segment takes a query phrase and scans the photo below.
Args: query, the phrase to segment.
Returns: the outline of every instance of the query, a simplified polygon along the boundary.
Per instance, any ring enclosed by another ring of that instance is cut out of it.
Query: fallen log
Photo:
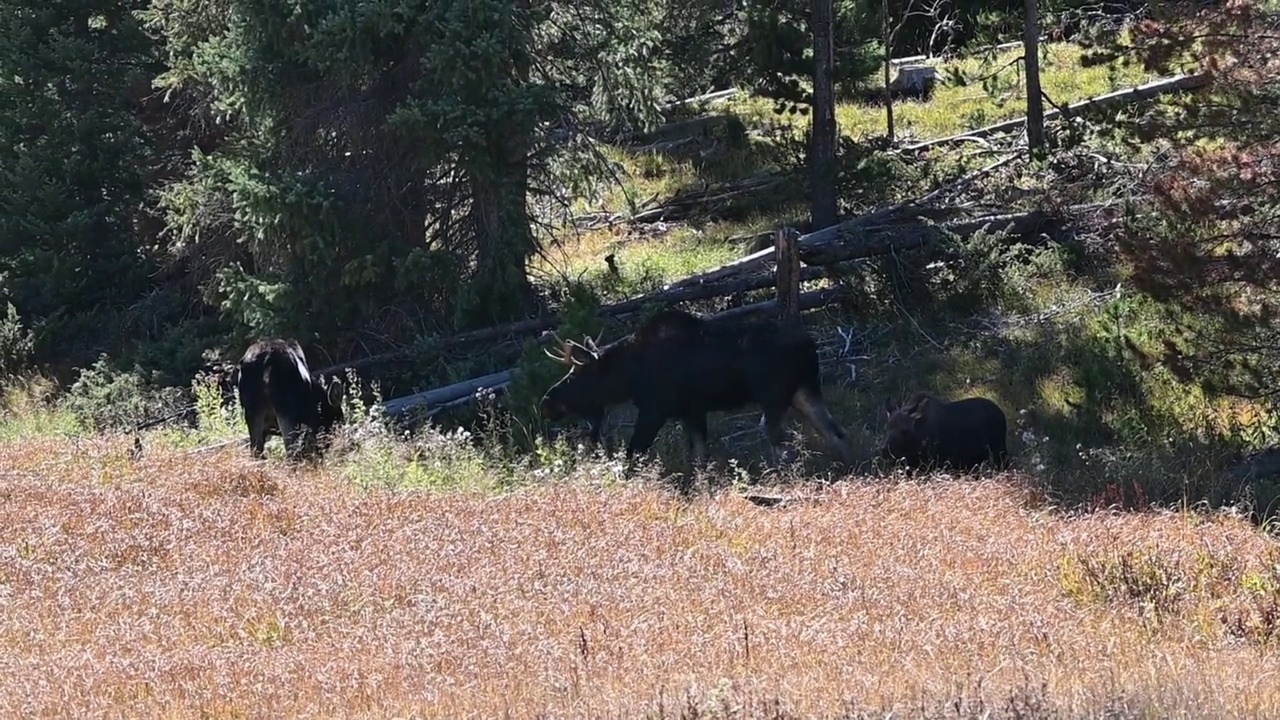
[[[862,226],[852,223],[832,227],[800,238],[801,260],[810,266],[802,269],[802,279],[816,279],[822,272],[821,265],[858,260],[918,248],[941,240],[951,234],[966,236],[983,230],[1007,233],[1016,237],[1027,237],[1053,225],[1056,217],[1044,211],[986,216],[943,224],[906,227],[901,223]],[[513,371],[507,370],[385,402],[382,410],[394,418],[422,405],[434,406],[427,417],[447,408],[468,404],[481,389],[500,391],[505,389],[514,377]],[[609,314],[617,316],[640,310],[646,303],[676,297],[688,297],[700,290],[708,297],[720,296],[746,288],[768,287],[773,281],[771,272],[731,285],[737,289],[726,292],[723,284],[711,283],[668,288],[664,299],[663,291],[612,306]],[[799,309],[805,311],[829,304],[845,294],[846,288],[839,286],[800,294]],[[738,319],[777,310],[777,299],[729,309],[710,316],[715,319]],[[770,248],[747,258],[763,264],[777,250]],[[1072,211],[1086,211],[1096,205],[1073,206]],[[742,272],[744,266],[739,265],[737,272]]]
[[[649,131],[633,132],[619,138],[615,141],[622,146],[649,145],[658,142],[706,135],[731,122],[740,121],[736,115],[728,113],[706,114],[661,125]]]
[[[729,88],[669,103],[659,106],[659,111],[665,114],[673,110],[690,105],[694,105],[702,103],[713,104],[730,100],[739,94],[740,90],[736,88]]]
[[[451,385],[385,401],[381,406],[383,412],[390,417],[396,418],[424,405],[430,407],[424,417],[430,418],[445,410],[470,404],[482,390],[498,393],[506,390],[517,375],[517,371],[512,369],[458,382]],[[775,312],[778,304],[775,299],[729,309],[707,316],[713,320],[737,319]],[[799,305],[801,311],[815,309],[832,303],[847,294],[847,289],[839,286],[801,294]]]
[[[983,48],[971,53],[959,54],[951,57],[962,58],[973,58],[992,52],[998,53],[1023,46],[1023,40],[1017,40]],[[925,62],[934,62],[943,61],[950,58],[940,55],[919,55],[889,59],[890,65],[911,64]],[[1047,42],[1047,36],[1042,36],[1041,42]]]
[[[604,306],[599,313],[607,317],[620,318],[639,311],[651,303],[672,303],[702,300],[772,287],[775,281],[772,273],[764,273],[761,268],[752,267],[722,276],[714,282],[670,286],[639,297]],[[515,335],[525,335],[552,329],[561,319],[556,315],[544,315],[537,317],[442,338],[433,343],[422,345],[437,350],[449,350],[468,345],[499,340]],[[316,371],[319,375],[327,375],[376,364],[404,360],[419,352],[417,348],[387,352],[332,366]],[[818,267],[802,268],[801,281],[811,281],[822,276],[823,270]],[[743,277],[748,270],[762,270],[759,274]],[[762,254],[770,255],[774,252],[771,247]]]
[[[1044,121],[1054,120],[1064,115],[1069,117],[1082,111],[1118,103],[1152,99],[1164,93],[1199,88],[1208,82],[1208,73],[1193,74],[1185,74],[1158,80],[1138,86],[1098,96],[1073,103],[1061,109],[1054,109],[1044,113]],[[1025,126],[1026,116],[990,125],[951,136],[921,142],[902,147],[903,152],[918,152],[935,146],[970,140],[977,140],[991,135],[1019,129]]]
[[[874,239],[883,236],[928,233],[930,241],[941,236],[941,231],[950,231],[962,235],[971,234],[988,223],[1019,219],[1013,226],[1014,231],[1022,229],[1035,213],[986,216],[940,224],[932,231],[922,229],[936,226],[922,224],[921,219],[931,219],[956,211],[920,208],[905,216],[875,213],[820,230],[801,237],[798,244],[802,261],[809,265],[819,265],[882,254],[907,247],[888,246]],[[670,292],[717,283],[727,277],[732,277],[761,268],[775,257],[775,250],[770,247],[698,275],[690,277],[669,286],[660,292]],[[848,257],[840,258],[832,248],[846,242],[865,241],[871,243],[866,251],[856,248],[849,251]],[[911,209],[904,204],[900,209]]]
[[[770,190],[784,183],[789,179],[786,175],[770,173],[731,183],[723,184],[674,196],[658,206],[638,213],[625,220],[624,223],[639,224],[682,219],[693,212],[711,205]]]
[[[443,387],[429,390],[411,395],[385,401],[382,405],[382,410],[389,415],[396,416],[413,407],[425,404],[430,405],[443,405],[475,394],[481,390],[509,383],[513,373],[508,370],[469,379]]]
[[[970,236],[984,229],[993,232],[1004,232],[1016,237],[1030,236],[1051,225],[1055,219],[1051,214],[1041,211],[1022,213],[985,216],[969,220],[937,225],[921,225],[910,229],[883,226],[851,229],[818,243],[809,243],[801,247],[801,260],[808,264],[822,265],[867,258],[914,249],[938,242],[949,235]]]
[[[906,249],[913,246],[908,242],[894,244],[881,239],[887,234],[929,233],[929,242],[939,237],[938,231],[921,231],[916,225],[923,219],[936,219],[959,212],[953,209],[912,208],[904,203],[802,236],[798,242],[802,261],[809,265],[837,262],[840,253],[824,248],[857,238],[859,228],[877,228],[867,236],[868,249],[850,251],[845,260]],[[764,270],[777,254],[772,246],[711,270],[684,279],[642,296],[602,307],[599,311],[602,316],[620,318],[638,311],[652,303],[671,303],[701,300],[769,287],[774,281],[772,273]],[[316,373],[326,375],[376,364],[406,360],[424,349],[449,350],[473,344],[540,332],[553,328],[560,320],[555,314],[536,317],[452,336],[410,348],[383,353],[321,369]],[[962,234],[972,234],[973,228],[1011,216],[987,216],[941,225],[943,229]],[[802,279],[813,280],[822,272],[814,268],[803,268]]]

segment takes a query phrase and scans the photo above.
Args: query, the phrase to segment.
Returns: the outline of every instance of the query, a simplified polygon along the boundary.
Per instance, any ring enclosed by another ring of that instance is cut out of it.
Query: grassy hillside
[[[736,180],[777,169],[803,149],[797,145],[809,124],[808,115],[776,115],[771,100],[743,95],[706,110],[737,115],[750,131],[743,142],[726,141],[722,152],[705,159],[604,147],[605,156],[617,165],[618,184],[600,190],[598,198],[579,198],[577,212],[627,212],[632,204],[653,198],[664,199],[683,189]],[[807,216],[807,206],[802,199],[763,212],[749,213],[746,218],[724,221],[697,218],[673,228],[650,232],[609,229],[581,232],[562,246],[545,269],[571,274],[585,270],[591,275],[603,274],[602,256],[614,252],[620,268],[651,283],[670,281],[741,256],[743,248],[729,238],[767,230],[779,222]],[[1025,96],[1017,68],[1006,68],[1022,51],[1015,48],[991,58],[975,57],[941,65],[944,78],[953,69],[973,82],[993,74],[988,90],[977,84],[939,86],[931,102],[900,101],[894,104],[898,138],[922,140],[950,136],[970,129],[1020,117],[1025,113]],[[1140,67],[1116,63],[1081,68],[1081,50],[1072,44],[1056,43],[1045,47],[1041,67],[1043,91],[1060,106],[1156,79]],[[884,108],[844,102],[837,109],[838,129],[843,137],[862,140],[885,133]],[[917,189],[911,177],[889,177],[887,186],[864,189],[868,202],[905,199]],[[969,149],[960,152],[944,151],[945,162],[958,168],[984,165],[983,154]]]

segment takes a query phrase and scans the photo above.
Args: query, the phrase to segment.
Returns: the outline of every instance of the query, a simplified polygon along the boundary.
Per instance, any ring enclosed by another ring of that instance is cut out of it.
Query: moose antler
[[[580,366],[584,364],[576,355],[575,351],[580,351],[595,359],[600,352],[597,343],[600,336],[593,338],[584,335],[584,344],[561,338],[556,332],[551,332],[550,335],[559,347],[558,353],[544,348],[545,354],[558,362],[569,365]]]
[[[567,346],[571,348],[575,348],[584,352],[593,357],[594,357],[598,354],[591,339],[587,337],[585,345],[572,340],[567,341]]]
[[[573,342],[561,338],[558,333],[552,332],[551,336],[555,341],[558,348],[558,352],[553,352],[552,350],[544,348],[544,353],[552,359],[560,363],[568,365],[574,365],[579,364],[573,356],[571,346]]]

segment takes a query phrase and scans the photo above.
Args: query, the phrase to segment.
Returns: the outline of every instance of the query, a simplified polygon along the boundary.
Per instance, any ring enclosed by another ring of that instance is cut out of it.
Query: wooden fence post
[[[800,233],[792,227],[783,227],[778,230],[775,236],[776,260],[776,279],[778,314],[780,319],[787,323],[798,324],[800,311],[800,261],[798,249]]]

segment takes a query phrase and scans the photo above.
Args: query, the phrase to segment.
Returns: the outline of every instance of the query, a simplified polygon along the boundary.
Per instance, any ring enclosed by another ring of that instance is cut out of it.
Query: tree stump
[[[793,228],[784,227],[777,230],[775,235],[776,257],[776,280],[778,315],[784,322],[798,324],[800,311],[800,283],[799,232]]]
[[[909,64],[900,66],[897,73],[891,84],[891,89],[896,95],[914,97],[927,100],[931,95],[937,80],[937,69],[933,66],[925,64]]]

